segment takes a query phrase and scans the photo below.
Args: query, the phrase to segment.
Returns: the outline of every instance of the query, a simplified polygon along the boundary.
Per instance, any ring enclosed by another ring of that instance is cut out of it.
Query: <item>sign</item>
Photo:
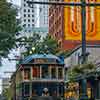
[[[81,40],[82,32],[82,26],[81,11],[81,7],[69,6],[71,7],[65,6],[64,9],[64,23],[65,21],[64,26],[64,32],[65,40]],[[100,13],[100,9],[99,9],[96,7],[86,7],[86,40],[93,41],[100,40],[100,19],[99,21]],[[93,0],[86,0],[87,3],[92,2],[90,3],[100,2],[100,0],[95,0],[97,1]],[[65,0],[65,2],[82,2],[79,0]]]

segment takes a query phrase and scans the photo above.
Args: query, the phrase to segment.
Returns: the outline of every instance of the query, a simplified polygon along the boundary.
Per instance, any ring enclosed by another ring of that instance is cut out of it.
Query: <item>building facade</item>
[[[59,48],[62,48],[63,44],[63,7],[62,6],[58,6],[50,5],[49,10],[49,34],[53,37],[58,40]],[[58,1],[62,1],[64,0],[60,0]]]
[[[100,45],[87,45],[86,52],[86,59],[87,63],[89,62],[93,62],[91,63],[95,64],[96,68],[95,72],[87,74],[86,73],[86,77],[84,74],[81,75],[85,76],[85,77],[87,81],[87,94],[89,99],[93,98],[98,99],[100,99],[100,73],[99,75],[100,71],[100,53],[99,55],[100,49]],[[76,48],[65,58],[64,63],[65,61],[65,66],[69,69],[73,67],[82,63],[82,56],[81,54],[82,50],[81,46],[80,46]],[[66,95],[68,95],[70,93],[74,93],[73,97],[74,95],[76,98],[76,94],[80,96],[79,91],[80,91],[79,88],[80,90],[79,85],[77,89],[74,88],[71,90],[70,91],[68,90],[69,88],[66,89]],[[66,82],[68,81],[68,77],[66,77]],[[81,78],[77,81],[80,82]],[[66,72],[66,76],[68,76],[67,74]],[[76,82],[74,85],[75,87]]]
[[[32,33],[32,28],[34,28],[36,24],[37,20],[36,18],[37,14],[37,12],[36,14],[37,9],[36,5],[32,5],[32,8],[30,4],[29,6],[27,3],[27,0],[21,0],[21,12],[20,10],[21,14],[21,19],[22,33],[21,31],[22,35],[27,35],[28,33]]]
[[[49,9],[49,5],[39,5],[39,27],[44,27],[48,28],[49,23],[48,25],[48,19]],[[48,0],[38,0],[41,2],[46,2],[50,0]]]

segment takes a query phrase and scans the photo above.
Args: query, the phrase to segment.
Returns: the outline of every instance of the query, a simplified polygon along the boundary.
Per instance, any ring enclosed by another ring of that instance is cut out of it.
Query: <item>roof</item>
[[[60,64],[64,64],[64,61],[58,57],[54,55],[50,54],[35,54],[31,55],[25,58],[22,62],[22,64],[26,64],[33,60],[33,59],[37,59],[39,58],[42,59],[40,58],[45,59],[56,59]]]
[[[82,45],[77,46],[75,49],[74,49],[68,53],[67,54],[66,56],[65,54],[65,58],[68,57],[79,49],[82,48]],[[86,48],[100,48],[100,44],[96,44],[98,45],[86,45]]]

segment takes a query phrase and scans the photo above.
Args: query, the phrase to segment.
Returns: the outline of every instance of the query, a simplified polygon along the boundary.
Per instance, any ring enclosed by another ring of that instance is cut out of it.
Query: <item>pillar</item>
[[[81,94],[80,100],[88,100],[87,91],[87,79],[83,78],[80,83],[82,84],[80,84],[81,86],[81,90],[82,96]]]

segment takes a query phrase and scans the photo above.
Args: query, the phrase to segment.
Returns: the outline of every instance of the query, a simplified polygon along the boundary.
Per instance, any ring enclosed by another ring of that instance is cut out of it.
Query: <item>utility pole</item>
[[[73,7],[78,6],[82,7],[81,8],[81,12],[82,22],[82,27],[81,25],[82,29],[82,64],[85,64],[86,62],[86,9],[87,5],[89,7],[93,6],[92,7],[100,6],[100,3],[87,3],[86,0],[81,0],[81,2],[74,2],[76,3],[72,2],[74,3],[70,2],[63,2],[57,1],[59,2],[55,1],[51,2],[52,1],[48,2],[44,2],[32,1],[27,1],[27,2],[29,5],[36,4],[50,5],[54,5],[67,6],[75,6]],[[87,93],[87,80],[83,77],[82,81],[81,79],[82,93],[82,97],[81,95],[80,100],[88,100]]]

